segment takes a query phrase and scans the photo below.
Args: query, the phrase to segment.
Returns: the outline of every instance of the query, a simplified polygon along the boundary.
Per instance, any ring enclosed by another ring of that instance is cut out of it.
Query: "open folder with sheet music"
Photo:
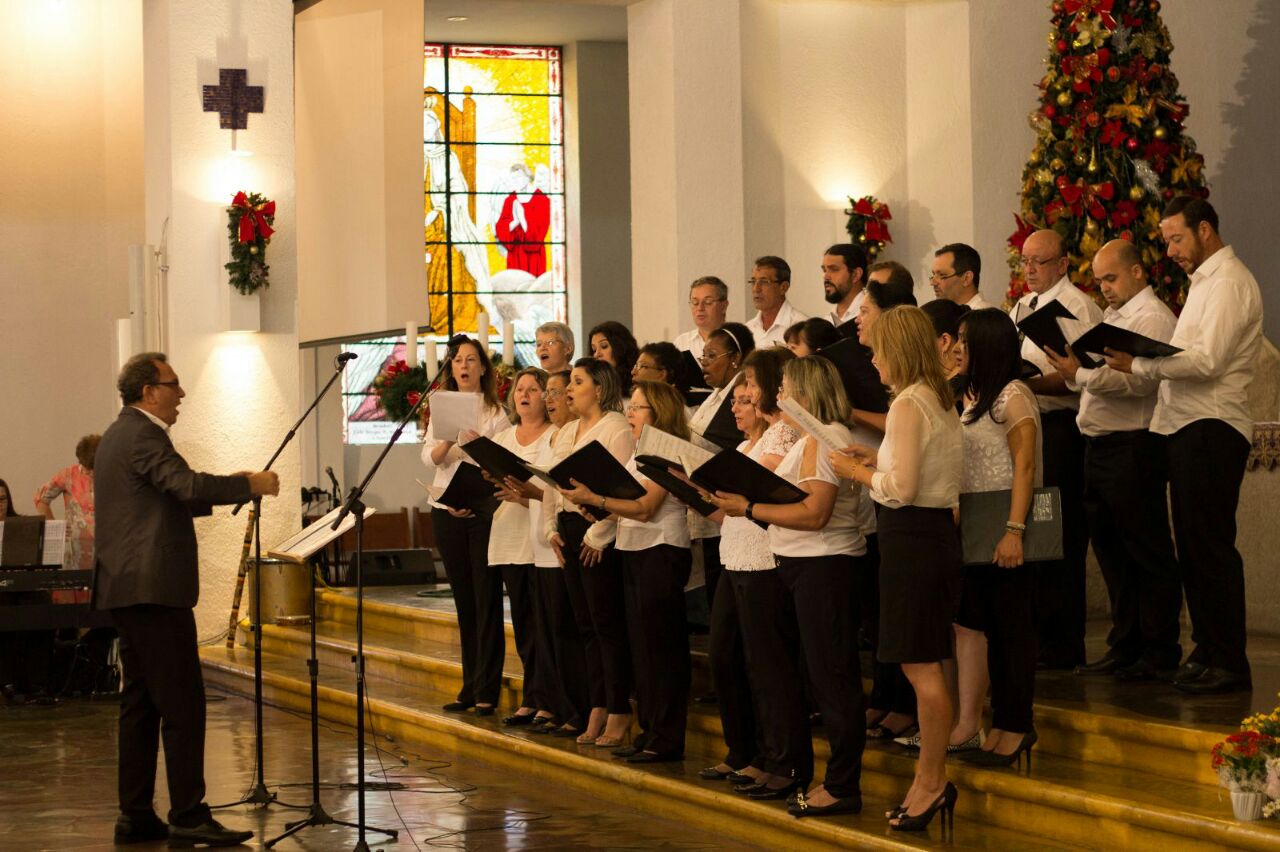
[[[742,495],[753,503],[786,504],[801,502],[807,493],[737,450],[723,450],[713,453],[646,424],[637,443],[637,464],[665,470],[681,469],[693,483],[712,494],[718,491]],[[680,493],[689,490],[682,482],[683,489],[667,488],[679,499],[701,512],[700,508]],[[666,483],[654,476],[649,477],[666,487]],[[698,494],[696,499],[706,503]]]
[[[1104,349],[1110,349],[1126,353],[1135,357],[1164,357],[1175,354],[1181,350],[1166,343],[1105,322],[1093,323],[1078,319],[1060,302],[1055,300],[1024,317],[1017,324],[1018,328],[1041,349],[1046,348],[1063,355],[1069,346],[1083,367],[1092,369],[1101,366]]]

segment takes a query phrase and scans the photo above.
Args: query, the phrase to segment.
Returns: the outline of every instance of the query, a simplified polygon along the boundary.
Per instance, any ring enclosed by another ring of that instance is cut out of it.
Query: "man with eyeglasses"
[[[535,334],[535,351],[539,360],[539,366],[549,374],[571,369],[575,347],[574,333],[566,324],[559,322],[547,322],[537,328]]]
[[[796,309],[785,299],[791,281],[791,270],[787,261],[775,256],[763,256],[755,260],[752,275],[747,282],[750,287],[751,297],[758,313],[745,324],[753,334],[757,348],[764,349],[785,345],[785,331],[792,325],[809,317]]]
[[[257,496],[278,494],[278,474],[268,471],[218,476],[192,471],[168,437],[185,392],[163,352],[136,355],[123,366],[116,384],[125,407],[102,437],[95,460],[96,553],[93,608],[110,611],[117,630],[124,677],[118,737],[120,814],[115,825],[115,843],[135,843],[168,838],[171,846],[228,846],[249,840],[253,832],[229,830],[214,820],[204,799],[205,699],[193,612],[200,590],[194,516],[211,514],[212,505],[243,503]],[[153,811],[158,747],[163,738],[170,803],[167,826]]]
[[[1025,381],[1036,396],[1041,416],[1044,485],[1061,490],[1064,558],[1056,562],[1039,562],[1035,567],[1035,606],[1041,668],[1069,671],[1086,662],[1084,643],[1086,612],[1086,588],[1085,567],[1088,545],[1088,529],[1084,506],[1084,441],[1076,421],[1080,400],[1079,393],[1071,390],[1046,355],[1029,337],[1022,342],[1021,356],[1042,373]],[[1043,229],[1029,235],[1022,248],[1022,266],[1030,292],[1018,300],[1011,315],[1016,322],[1053,301],[1058,301],[1078,319],[1094,324],[1103,319],[1099,306],[1073,284],[1067,274],[1071,264],[1063,239],[1055,230]]]
[[[983,298],[979,290],[981,269],[981,261],[979,253],[969,245],[961,243],[951,243],[936,250],[931,270],[930,282],[936,298],[949,300],[959,305],[967,306],[971,311],[995,307]]]
[[[695,328],[676,337],[673,342],[676,347],[682,351],[690,352],[695,360],[701,359],[706,342],[712,333],[725,322],[729,298],[727,285],[716,276],[704,276],[697,279],[690,285],[689,305]]]

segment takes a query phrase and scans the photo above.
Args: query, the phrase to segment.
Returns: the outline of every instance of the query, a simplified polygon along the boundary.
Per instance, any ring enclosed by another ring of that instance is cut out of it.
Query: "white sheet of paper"
[[[46,520],[44,527],[44,537],[41,564],[48,566],[63,566],[66,552],[67,525],[65,520]]]
[[[317,552],[329,543],[344,534],[355,526],[356,518],[354,513],[347,514],[337,530],[331,530],[332,523],[337,519],[342,507],[337,507],[288,539],[269,550],[266,555],[275,558],[301,562]],[[366,519],[375,513],[376,509],[366,506],[362,516]]]
[[[708,447],[715,447],[715,451],[689,441],[684,440],[647,424],[642,427],[641,435],[636,447],[636,455],[653,455],[672,461],[679,461],[686,466],[686,470],[691,471],[699,467],[714,456],[719,448],[707,441]]]
[[[435,440],[457,441],[459,433],[467,430],[478,431],[481,406],[481,395],[476,393],[453,391],[438,391],[430,397],[431,433]]]
[[[793,399],[779,400],[779,408],[784,412],[805,432],[812,436],[828,450],[837,452],[844,449],[841,436],[807,411]]]

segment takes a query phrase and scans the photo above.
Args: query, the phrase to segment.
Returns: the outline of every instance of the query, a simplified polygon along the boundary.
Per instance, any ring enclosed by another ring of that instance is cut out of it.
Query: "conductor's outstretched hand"
[[[279,492],[279,476],[273,471],[261,471],[248,474],[251,492],[255,496],[277,496]]]

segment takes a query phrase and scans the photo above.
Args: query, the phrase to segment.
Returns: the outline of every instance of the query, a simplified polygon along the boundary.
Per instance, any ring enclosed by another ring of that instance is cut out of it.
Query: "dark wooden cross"
[[[218,112],[220,117],[220,128],[235,130],[247,129],[248,112],[262,113],[264,109],[264,91],[262,86],[247,86],[247,69],[219,69],[219,86],[203,85],[203,110],[207,112]]]

